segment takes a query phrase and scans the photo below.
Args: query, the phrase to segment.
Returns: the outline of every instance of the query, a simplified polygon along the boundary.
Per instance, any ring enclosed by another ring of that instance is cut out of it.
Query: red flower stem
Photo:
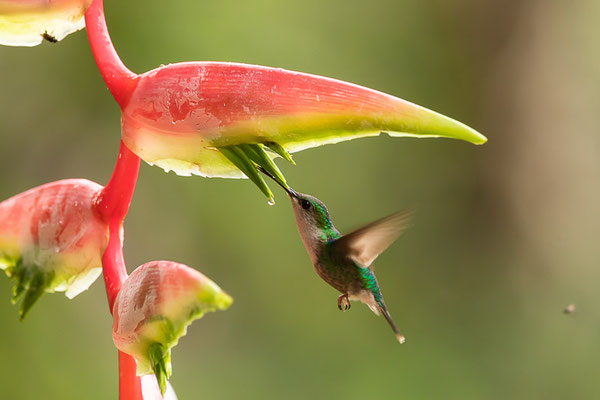
[[[137,83],[138,76],[127,68],[120,59],[111,41],[106,24],[102,0],[94,0],[86,12],[85,16],[86,30],[91,50],[101,75],[107,87],[121,108],[124,108],[131,94]]]
[[[139,169],[140,159],[134,154],[121,142],[117,161],[112,175],[108,183],[98,195],[95,201],[96,209],[109,223],[109,241],[102,258],[103,273],[109,308],[111,315],[115,299],[128,275],[123,255],[121,231],[123,220],[128,210],[137,179]],[[136,362],[132,357],[119,351],[119,400],[143,400],[140,379],[136,374]]]
[[[141,384],[141,379],[136,374],[136,370],[137,366],[134,358],[120,351],[118,353],[119,377],[119,400],[143,400]]]
[[[125,144],[121,140],[118,158],[113,173],[108,183],[98,195],[96,199],[96,206],[98,211],[104,219],[111,222],[115,220],[120,224],[127,213],[134,190],[138,175],[140,160],[133,152],[127,148]]]
[[[109,310],[112,314],[113,305],[116,297],[128,275],[124,261],[120,233],[120,229],[121,223],[116,219],[109,222],[109,242],[102,257],[103,274],[108,302]]]
[[[103,273],[108,301],[110,310],[112,315],[112,308],[116,297],[123,283],[127,277],[127,273],[123,257],[122,245],[120,232],[121,222],[116,218],[110,221],[109,226],[109,243],[103,255],[102,259]],[[137,365],[133,357],[119,351],[118,356],[119,380],[119,400],[143,400],[141,389],[141,381],[136,372]]]
[[[129,207],[134,191],[139,171],[140,159],[121,142],[117,159],[111,178],[108,183],[97,195],[94,202],[97,211],[109,224],[109,241],[102,258],[103,272],[109,307],[111,314],[114,301],[123,283],[128,276],[123,256],[121,230],[122,224]]]
[[[122,222],[129,208],[137,179],[140,161],[121,141],[118,158],[112,175],[108,183],[96,198],[96,207],[101,216],[109,222],[109,241],[102,258],[103,273],[109,307],[111,314],[115,299],[125,280],[128,276],[123,256],[121,230]],[[92,53],[104,82],[119,105],[123,110],[137,82],[137,75],[132,72],[123,64],[115,50],[109,35],[105,19],[102,0],[94,0],[86,12],[85,16],[87,35]],[[136,374],[136,362],[132,357],[119,351],[119,400],[143,400],[140,378]]]

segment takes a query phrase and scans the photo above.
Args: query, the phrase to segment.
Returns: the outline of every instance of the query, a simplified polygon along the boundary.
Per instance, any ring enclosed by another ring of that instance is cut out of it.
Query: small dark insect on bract
[[[57,43],[58,41],[55,37],[51,35],[46,32],[44,32],[41,36],[46,40],[49,42],[53,43]]]

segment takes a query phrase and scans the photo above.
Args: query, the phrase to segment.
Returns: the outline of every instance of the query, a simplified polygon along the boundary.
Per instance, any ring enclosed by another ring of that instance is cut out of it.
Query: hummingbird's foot
[[[338,305],[338,309],[341,311],[345,311],[349,310],[351,306],[350,302],[348,298],[348,294],[343,294],[339,296],[337,300]]]

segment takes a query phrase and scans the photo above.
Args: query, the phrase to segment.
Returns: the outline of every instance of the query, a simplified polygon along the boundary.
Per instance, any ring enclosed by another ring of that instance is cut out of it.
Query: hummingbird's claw
[[[351,305],[347,294],[343,294],[339,296],[337,300],[338,308],[341,311],[346,311],[350,309]]]

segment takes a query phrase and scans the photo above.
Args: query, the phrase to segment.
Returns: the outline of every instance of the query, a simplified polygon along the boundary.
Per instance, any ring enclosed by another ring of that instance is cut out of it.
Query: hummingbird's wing
[[[376,258],[399,237],[402,232],[408,228],[408,222],[413,213],[409,210],[395,213],[345,235],[331,243],[332,249],[336,254],[344,254],[358,265],[365,268],[369,267]]]

